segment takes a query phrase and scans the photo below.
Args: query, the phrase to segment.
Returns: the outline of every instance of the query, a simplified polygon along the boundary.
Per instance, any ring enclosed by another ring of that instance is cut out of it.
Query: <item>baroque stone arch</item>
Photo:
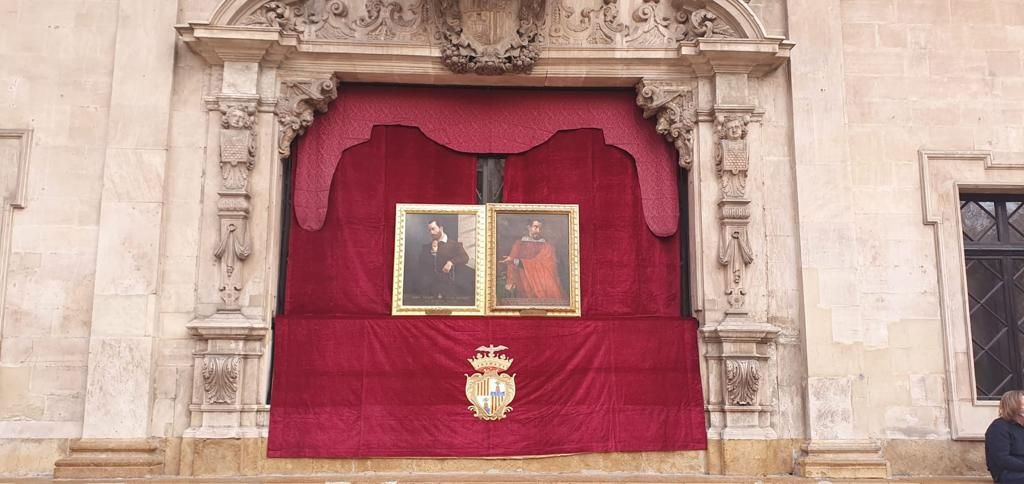
[[[655,20],[648,16],[662,8],[684,23],[690,22],[698,32],[690,37],[713,36],[721,26],[723,37],[757,40],[770,39],[763,24],[749,5],[749,0],[656,0],[629,5],[627,11],[617,13],[614,20],[609,18],[610,12],[609,7],[618,8],[621,0],[612,0],[606,2],[596,1],[589,16],[602,15],[607,26],[614,26],[619,19],[624,26]],[[352,11],[351,2],[344,0],[223,0],[214,11],[207,24],[211,26],[230,26],[251,25],[254,15],[258,18],[262,10],[284,23],[295,14],[306,19],[304,23],[309,24],[311,15],[313,23],[325,21],[330,16],[355,19],[357,13]],[[368,16],[363,18],[372,21],[383,15],[396,18],[408,15],[410,9],[423,9],[424,14],[431,11],[436,13],[442,0],[415,0],[407,3],[397,0],[372,0],[366,2]],[[541,8],[556,9],[562,2],[558,0],[547,0],[539,2]],[[708,28],[714,23],[715,29]],[[626,0],[621,4],[631,3]]]

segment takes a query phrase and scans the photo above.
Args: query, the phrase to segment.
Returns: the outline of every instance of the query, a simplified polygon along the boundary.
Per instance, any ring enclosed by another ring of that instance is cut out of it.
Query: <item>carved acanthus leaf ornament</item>
[[[636,85],[637,95],[637,103],[643,110],[644,118],[657,117],[656,130],[676,146],[678,153],[678,162],[680,166],[688,169],[693,163],[693,135],[697,119],[694,97],[691,89],[677,84],[642,81]]]
[[[362,40],[387,41],[423,42],[429,39],[426,0],[366,0],[365,5],[366,14],[358,16],[354,15],[344,0],[306,0],[301,2],[278,0],[273,0],[262,4],[248,16],[242,18],[239,25],[279,28],[286,32],[294,33],[305,39],[338,40]]]
[[[552,4],[547,41],[551,44],[572,45],[582,45],[586,44],[605,45],[615,43],[616,38],[626,33],[626,26],[620,21],[618,0],[598,0],[594,6],[583,8],[576,15],[576,10],[571,4],[570,0],[553,0]]]
[[[448,69],[456,73],[475,73],[485,75],[495,75],[509,73],[529,73],[540,56],[545,0],[438,0],[439,29],[435,36],[441,43],[441,61]]]
[[[278,149],[281,159],[289,156],[291,143],[297,136],[302,134],[311,124],[316,113],[326,112],[329,103],[337,97],[338,80],[332,76],[330,79],[314,80],[287,80],[282,83],[276,110],[279,126]]]
[[[203,360],[202,373],[206,404],[235,404],[238,387],[240,358],[236,356],[208,356]]]
[[[757,395],[761,378],[759,363],[754,360],[726,360],[726,384],[727,400],[730,405],[750,406],[757,404]]]
[[[721,20],[718,15],[706,8],[695,8],[688,6],[681,0],[645,0],[632,12],[631,19],[633,23],[626,38],[626,44],[644,46],[673,46],[680,42],[691,41],[701,38],[733,38],[738,37],[737,31]]]

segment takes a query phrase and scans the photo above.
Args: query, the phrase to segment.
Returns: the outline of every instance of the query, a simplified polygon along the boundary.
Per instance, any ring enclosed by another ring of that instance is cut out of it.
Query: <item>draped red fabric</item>
[[[472,204],[475,200],[475,156],[439,146],[413,127],[377,126],[368,141],[344,151],[333,177],[329,209],[322,230],[307,231],[292,220],[287,266],[285,315],[276,317],[272,404],[268,450],[270,457],[409,457],[542,455],[599,451],[683,450],[706,448],[706,436],[696,341],[696,321],[679,317],[679,244],[677,236],[658,238],[646,227],[636,167],[628,153],[607,144],[600,129],[553,132],[541,146],[506,159],[505,201],[528,203],[574,203],[580,205],[582,318],[390,317],[395,202]],[[504,345],[517,381],[513,410],[505,420],[486,422],[473,417],[465,392],[466,375],[475,372],[467,361],[481,345]],[[299,150],[298,166],[307,161]]]
[[[627,152],[606,145],[601,131],[592,129],[561,132],[533,150],[510,156],[506,160],[504,201],[511,203],[555,203],[578,204],[580,216],[581,294],[583,316],[677,316],[680,312],[679,285],[680,250],[678,236],[658,237],[643,229],[644,221],[635,166]]]
[[[335,172],[330,207],[323,229],[313,231],[303,230],[294,220],[291,226],[285,292],[285,314],[335,314],[390,315],[396,203],[475,204],[476,156],[453,151],[429,140],[417,128],[397,126],[377,126],[373,131],[371,141],[351,148],[343,154]]]
[[[373,126],[386,125],[416,126],[433,140],[452,149],[467,153],[520,153],[540,145],[558,131],[589,128],[601,129],[608,144],[625,150],[633,157],[641,187],[640,194],[648,227],[658,236],[667,236],[676,232],[678,223],[678,201],[675,180],[677,152],[655,129],[653,121],[644,119],[631,90],[557,90],[350,85],[339,87],[339,96],[309,129],[298,145],[297,155],[303,161],[296,169],[294,203],[298,224],[308,230],[320,229],[325,219],[335,166],[346,149],[369,140]]]
[[[693,450],[707,447],[696,347],[696,321],[676,318],[574,319],[502,318],[340,318],[309,316],[279,316],[275,338],[274,394],[271,407],[268,452],[271,457],[459,457],[544,455],[583,452]],[[506,419],[486,422],[473,417],[465,392],[465,375],[475,373],[468,361],[480,344],[507,345],[505,353],[514,360],[506,374],[515,374],[516,392]]]

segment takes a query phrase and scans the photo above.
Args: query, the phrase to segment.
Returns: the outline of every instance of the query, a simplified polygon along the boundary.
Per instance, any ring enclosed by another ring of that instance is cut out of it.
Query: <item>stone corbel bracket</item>
[[[643,111],[644,118],[656,117],[656,130],[675,146],[678,152],[678,165],[688,170],[692,165],[694,157],[694,131],[696,127],[697,116],[694,93],[690,86],[670,81],[658,81],[643,79],[636,86],[637,96],[636,101]]]
[[[339,81],[334,75],[323,79],[286,79],[281,82],[275,111],[278,122],[278,153],[281,158],[287,158],[290,154],[292,141],[304,132],[312,123],[316,114],[326,112],[329,104],[337,97]]]
[[[728,439],[775,439],[775,433],[771,425],[771,414],[775,409],[775,403],[770,390],[774,371],[772,364],[775,343],[780,331],[777,327],[766,323],[749,323],[742,324],[722,324],[712,327],[706,327],[701,330],[706,346],[708,386],[709,437]]]

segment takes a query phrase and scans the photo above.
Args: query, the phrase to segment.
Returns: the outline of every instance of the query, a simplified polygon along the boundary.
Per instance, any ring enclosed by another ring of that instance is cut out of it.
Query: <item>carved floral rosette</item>
[[[546,0],[438,0],[439,26],[435,36],[441,43],[441,61],[448,69],[456,73],[475,73],[485,75],[496,75],[508,73],[529,73],[540,56],[541,50],[543,18]]]

